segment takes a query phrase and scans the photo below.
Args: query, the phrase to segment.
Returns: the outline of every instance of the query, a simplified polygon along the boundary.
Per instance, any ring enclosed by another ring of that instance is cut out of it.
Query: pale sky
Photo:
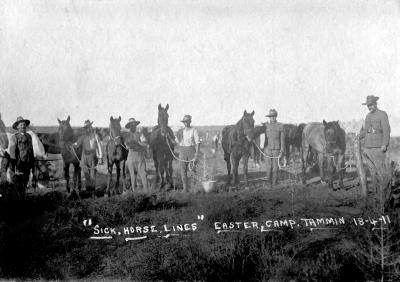
[[[400,1],[379,0],[349,1],[311,1],[303,0],[249,1],[235,0],[217,1],[183,0],[179,1],[91,0],[39,0],[35,1],[1,0],[0,5],[0,110],[4,121],[9,127],[20,114],[36,125],[57,125],[57,118],[64,119],[70,114],[72,125],[82,125],[85,119],[95,120],[94,126],[108,126],[110,115],[121,115],[124,123],[132,116],[141,121],[143,125],[156,125],[158,103],[170,105],[170,125],[178,124],[185,113],[193,115],[193,125],[218,125],[234,123],[241,117],[244,110],[255,111],[256,122],[266,121],[265,115],[271,107],[279,111],[279,121],[295,123],[328,120],[345,121],[364,118],[368,110],[361,104],[367,95],[380,96],[379,106],[391,116],[400,117],[400,69],[399,65],[400,31]]]

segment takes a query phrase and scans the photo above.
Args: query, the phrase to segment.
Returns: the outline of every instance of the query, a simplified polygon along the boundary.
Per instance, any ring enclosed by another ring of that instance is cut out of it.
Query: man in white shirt
[[[182,160],[180,164],[182,182],[183,184],[183,189],[186,193],[190,190],[187,176],[189,161],[196,159],[200,151],[200,141],[198,133],[195,128],[191,127],[191,123],[192,117],[189,115],[185,115],[181,122],[183,122],[185,127],[182,132],[182,139],[179,143],[180,149],[180,153],[179,158]],[[170,135],[168,136],[171,143],[177,144]]]

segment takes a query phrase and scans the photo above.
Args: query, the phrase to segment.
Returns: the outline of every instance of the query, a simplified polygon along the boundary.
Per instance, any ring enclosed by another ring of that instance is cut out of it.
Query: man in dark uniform
[[[30,125],[30,121],[22,118],[23,117],[18,117],[12,128],[19,131],[13,135],[10,141],[11,174],[11,176],[17,188],[17,192],[21,198],[25,197],[27,185],[29,181],[30,172],[32,169],[32,174],[35,175],[34,170],[35,170],[34,161],[35,163],[34,154],[32,140],[31,136],[26,132],[26,128]],[[36,181],[34,178],[31,186],[36,187]]]
[[[362,128],[359,137],[361,139],[365,139],[364,148],[364,156],[366,159],[371,175],[373,188],[378,189],[378,181],[382,182],[386,168],[385,164],[386,154],[389,145],[390,135],[390,127],[387,113],[377,108],[377,101],[380,97],[372,96],[368,96],[366,102],[361,105],[367,105],[369,112],[366,117],[365,124]]]
[[[268,143],[264,150],[267,156],[270,156],[265,158],[267,174],[267,181],[271,182],[271,179],[273,184],[277,184],[278,168],[279,157],[282,156],[284,148],[284,138],[285,140],[284,133],[283,124],[277,122],[277,117],[278,113],[275,109],[271,109],[266,117],[270,117],[270,123],[265,124],[266,126],[265,139],[268,140]],[[271,178],[271,172],[272,173],[272,180]]]
[[[125,128],[131,129],[125,141],[126,146],[129,150],[129,151],[126,163],[130,175],[131,181],[131,187],[132,191],[136,191],[136,172],[141,178],[144,192],[148,190],[146,163],[145,157],[147,148],[147,141],[144,135],[136,131],[137,125],[140,124],[140,121],[136,121],[134,118],[130,118],[128,122],[125,126]]]

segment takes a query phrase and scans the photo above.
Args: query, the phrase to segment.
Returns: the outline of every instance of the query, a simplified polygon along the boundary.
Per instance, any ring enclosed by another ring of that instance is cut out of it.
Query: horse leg
[[[339,154],[336,166],[336,171],[339,175],[339,186],[340,188],[344,188],[343,178],[345,171],[345,158],[343,154]]]
[[[161,161],[160,159],[159,167],[160,181],[161,179],[160,184],[160,189],[162,189],[165,184],[164,173],[166,169],[166,160],[162,159]]]
[[[319,175],[320,173],[321,182],[322,184],[326,184],[324,170],[324,154],[321,152],[319,152],[318,155]]]
[[[307,145],[303,145],[301,148],[301,152],[302,170],[302,183],[305,184],[306,184],[306,174],[307,162],[309,151],[309,146]]]
[[[106,193],[109,197],[111,196],[110,191],[110,189],[112,178],[113,163],[108,162],[107,165],[108,169],[107,180],[107,184]]]
[[[126,160],[121,161],[122,163],[122,181],[123,191],[126,191]]]
[[[70,176],[69,175],[69,171],[70,163],[65,163],[64,166],[64,177],[66,181],[66,189],[68,193],[72,192],[70,190],[69,180]]]
[[[113,190],[113,195],[117,194],[119,191],[119,182],[120,178],[121,170],[120,164],[122,164],[118,161],[115,162],[116,170],[116,182],[115,186]]]
[[[249,155],[245,155],[243,158],[243,168],[244,176],[244,180],[246,187],[248,184],[248,165]]]
[[[77,188],[80,192],[81,189],[79,177],[80,173],[80,170],[79,163],[77,164],[73,164],[74,166],[73,184],[73,186],[76,191]]]
[[[160,179],[159,170],[159,164],[157,156],[157,152],[153,151],[152,152],[153,158],[155,170],[156,179],[156,183],[159,183]]]
[[[239,183],[238,174],[238,168],[240,159],[239,156],[235,155],[236,154],[231,154],[232,169],[233,180],[233,184],[236,185]]]
[[[173,179],[173,168],[172,164],[173,160],[171,159],[169,160],[168,161],[168,181],[172,188],[174,186]]]
[[[224,153],[224,159],[226,162],[228,174],[228,179],[227,184],[230,184],[231,182],[231,167],[230,154],[228,153]]]

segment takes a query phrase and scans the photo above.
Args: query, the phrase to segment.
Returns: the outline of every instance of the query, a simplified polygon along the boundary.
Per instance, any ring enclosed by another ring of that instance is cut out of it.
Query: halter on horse
[[[167,144],[167,134],[173,136],[172,130],[168,126],[168,120],[169,116],[167,112],[169,108],[168,103],[164,109],[159,103],[158,110],[158,125],[154,128],[150,136],[150,146],[152,151],[154,163],[156,171],[156,178],[157,184],[161,179],[160,186],[161,189],[165,184],[165,179],[172,187],[173,183],[173,168],[172,166],[173,156],[171,152],[174,148],[173,144]],[[164,172],[166,177],[164,179]]]
[[[245,110],[242,117],[235,125],[231,125],[224,128],[222,132],[222,145],[224,152],[224,159],[227,163],[228,177],[228,183],[230,183],[231,177],[231,161],[233,166],[232,170],[233,178],[233,184],[239,184],[238,172],[238,168],[240,160],[243,157],[244,180],[247,186],[248,180],[248,160],[251,152],[251,148],[253,145],[252,141],[254,138],[254,110],[252,113],[248,113]]]
[[[70,124],[70,116],[68,116],[66,120],[61,121],[60,119],[57,119],[59,124],[58,133],[58,140],[54,140],[56,143],[53,145],[58,147],[62,156],[64,164],[64,177],[66,181],[66,187],[68,192],[70,192],[69,181],[70,177],[69,172],[70,165],[73,164],[74,168],[73,183],[73,190],[81,190],[81,171],[79,158],[76,157],[77,154],[79,157],[82,153],[82,148],[79,148],[74,151],[73,152],[70,145],[76,141],[77,137],[74,132]]]
[[[121,127],[120,123],[121,121],[121,117],[115,119],[111,116],[110,118],[109,135],[107,138],[106,150],[107,160],[108,175],[107,182],[107,188],[106,193],[110,196],[112,194],[119,193],[119,184],[121,169],[122,168],[123,179],[122,182],[124,191],[126,189],[125,178],[125,165],[128,151],[124,144],[124,139],[121,133]],[[117,177],[115,187],[110,191],[111,182],[112,180],[112,174],[114,163],[116,167]]]

